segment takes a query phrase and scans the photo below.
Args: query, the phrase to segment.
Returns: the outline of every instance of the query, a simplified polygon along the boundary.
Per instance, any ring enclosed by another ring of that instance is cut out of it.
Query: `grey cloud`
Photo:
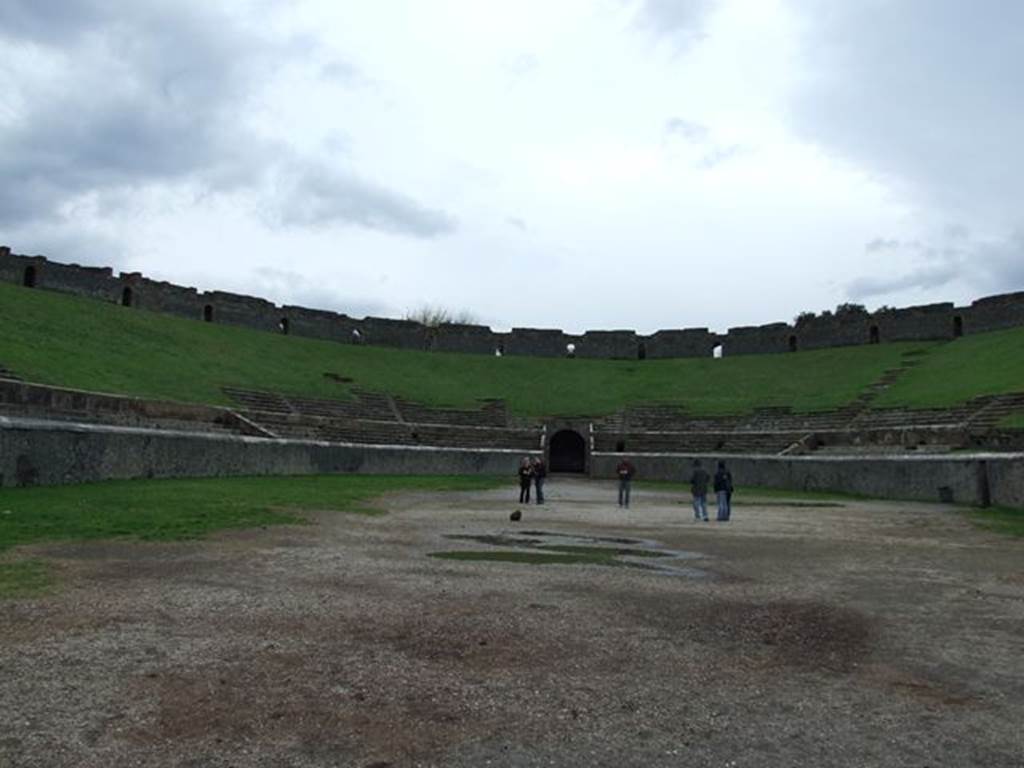
[[[0,38],[11,40],[25,40],[40,44],[49,45],[61,44],[82,34],[89,27],[107,15],[111,5],[100,0],[5,0],[0,6]]]
[[[896,239],[878,237],[865,244],[865,251],[869,253],[898,249],[902,243]]]
[[[675,117],[670,119],[666,122],[665,131],[668,135],[677,135],[688,141],[693,142],[700,143],[708,141],[710,137],[710,132],[707,126],[681,118]]]
[[[58,77],[20,84],[14,120],[0,129],[0,225],[13,229],[62,224],[68,205],[86,196],[104,200],[108,206],[119,199],[131,204],[134,190],[161,185],[186,185],[198,195],[245,190],[265,199],[262,208],[278,211],[278,221],[293,226],[319,226],[339,222],[421,237],[432,237],[454,229],[452,218],[356,176],[318,169],[318,159],[295,157],[288,149],[263,139],[246,127],[245,111],[248,100],[270,73],[296,52],[294,41],[265,39],[203,2],[118,4],[101,0],[15,0],[0,4],[0,28],[6,40],[54,47],[50,58],[75,62]],[[280,200],[270,180],[292,177]],[[341,60],[334,61],[334,74],[344,75]]]
[[[704,21],[717,4],[714,0],[641,0],[636,5],[636,19],[641,26],[661,37],[670,37],[678,44],[685,47],[704,37]]]
[[[294,166],[285,170],[280,181],[280,191],[269,214],[269,221],[280,226],[326,226],[334,224],[358,225],[373,229],[426,238],[447,234],[456,230],[456,220],[445,212],[425,207],[415,201],[352,175],[333,169],[312,164],[298,163]]]
[[[886,295],[908,290],[924,290],[937,288],[948,284],[961,274],[961,264],[952,262],[926,265],[898,276],[875,276],[858,278],[849,283],[846,290],[847,294],[851,299],[862,300],[877,296]]]
[[[739,145],[730,145],[726,146],[716,146],[704,154],[698,163],[698,167],[705,169],[711,169],[718,166],[735,157],[743,152],[743,147]]]
[[[1006,239],[970,240],[963,228],[947,228],[937,245],[917,242],[901,243],[894,239],[878,238],[867,245],[882,243],[876,250],[917,253],[917,267],[897,275],[866,276],[851,281],[846,287],[847,296],[859,300],[906,291],[927,291],[945,286],[956,281],[969,286],[977,294],[1010,292],[1024,288],[1024,232],[1018,232]]]
[[[1024,103],[1021,99],[1020,73],[1024,70],[1024,51],[1020,30],[1024,28],[1024,3],[995,0],[904,0],[900,2],[821,3],[814,0],[790,0],[804,18],[808,32],[803,51],[803,68],[815,77],[802,79],[792,113],[795,128],[807,139],[824,146],[880,176],[905,186],[927,203],[947,209],[1020,217],[1018,202],[1024,194],[1024,153],[1020,152],[1020,136],[1024,134]]]
[[[309,276],[292,271],[269,268],[259,268],[251,272],[243,288],[255,295],[268,298],[282,305],[291,305],[339,312],[354,317],[377,316],[395,316],[395,308],[385,303],[342,295],[328,287],[331,281],[330,276],[319,276],[315,279]]]
[[[506,221],[509,225],[523,232],[528,231],[528,227],[526,223],[523,219],[516,217],[507,217]]]

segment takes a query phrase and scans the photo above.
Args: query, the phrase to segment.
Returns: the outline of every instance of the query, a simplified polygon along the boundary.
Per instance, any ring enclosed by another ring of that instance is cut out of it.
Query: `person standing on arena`
[[[733,489],[733,481],[731,473],[727,468],[724,461],[718,461],[717,470],[713,482],[713,487],[716,494],[717,512],[717,521],[729,521],[731,514],[731,497]]]
[[[695,520],[707,522],[708,521],[706,496],[710,479],[708,472],[702,467],[699,459],[693,460],[693,470],[690,480],[691,490]]]
[[[523,457],[520,463],[518,472],[520,488],[519,503],[529,503],[530,499],[530,490],[532,479],[533,471],[529,457]]]
[[[621,507],[629,508],[630,500],[631,481],[636,471],[635,467],[629,460],[624,458],[617,466],[616,471],[619,480],[618,493],[618,506]]]
[[[533,459],[532,466],[532,470],[535,488],[535,498],[536,504],[540,505],[544,503],[543,488],[544,482],[546,478],[546,466],[543,457]]]

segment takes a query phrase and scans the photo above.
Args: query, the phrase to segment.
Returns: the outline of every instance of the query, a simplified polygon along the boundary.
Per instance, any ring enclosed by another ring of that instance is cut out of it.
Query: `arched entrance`
[[[23,287],[34,288],[36,285],[37,275],[36,266],[29,266],[25,268],[23,275]]]
[[[551,472],[560,472],[583,473],[586,469],[586,446],[584,438],[575,431],[566,429],[557,432],[551,437],[549,447],[549,467]]]

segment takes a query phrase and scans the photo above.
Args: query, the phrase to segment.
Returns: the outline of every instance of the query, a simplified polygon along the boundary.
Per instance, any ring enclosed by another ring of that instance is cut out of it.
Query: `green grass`
[[[997,426],[1001,428],[1012,429],[1024,429],[1024,411],[1017,411],[1006,416],[998,422]]]
[[[992,507],[983,509],[969,509],[967,513],[976,525],[991,531],[1016,537],[1024,537],[1024,509],[1017,509],[1002,507]]]
[[[53,586],[54,580],[48,566],[42,561],[33,559],[12,562],[0,563],[0,599],[34,597],[47,593]]]
[[[227,404],[222,385],[247,386],[318,397],[349,398],[351,386],[388,392],[427,404],[474,408],[485,398],[504,398],[513,412],[526,415],[597,415],[613,412],[629,404],[656,403],[682,406],[697,414],[743,413],[762,406],[790,406],[799,411],[830,409],[848,403],[910,351],[932,349],[930,344],[885,344],[773,355],[671,360],[617,361],[456,354],[355,346],[184,319],[72,296],[0,283],[0,362],[27,380],[67,387],[212,404]],[[352,385],[338,383],[323,376],[328,372],[353,379]]]
[[[1024,327],[967,336],[933,349],[927,355],[920,357],[921,364],[902,377],[875,401],[875,406],[934,407],[944,407],[957,404],[977,396],[999,394],[1024,390]],[[1024,423],[1024,415],[1018,423]]]
[[[374,513],[367,501],[386,492],[408,490],[468,490],[492,488],[504,480],[486,476],[474,477],[325,475],[321,476],[232,478],[228,479],[114,481],[72,486],[0,489],[0,552],[19,545],[48,541],[78,541],[128,537],[146,540],[175,540],[197,538],[218,530],[302,522],[302,510],[327,510],[364,513]]]

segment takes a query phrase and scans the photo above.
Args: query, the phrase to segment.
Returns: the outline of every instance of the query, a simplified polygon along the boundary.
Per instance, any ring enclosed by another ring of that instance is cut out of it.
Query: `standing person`
[[[707,471],[702,467],[699,459],[693,460],[693,470],[690,480],[695,520],[707,522],[708,520],[706,498],[710,477]]]
[[[520,488],[519,503],[529,503],[530,499],[530,490],[532,479],[532,469],[529,457],[523,457],[520,463],[518,472]]]
[[[619,479],[618,496],[618,506],[621,507],[629,508],[630,498],[630,491],[631,481],[636,471],[634,466],[629,460],[624,458],[618,465],[616,469],[617,475]]]
[[[533,460],[532,469],[536,494],[535,500],[537,505],[544,504],[543,487],[546,476],[546,465],[542,457]]]
[[[717,504],[717,521],[729,521],[731,514],[731,498],[733,487],[733,481],[731,473],[727,468],[724,461],[718,461],[717,470],[713,482],[713,487],[716,494]]]

